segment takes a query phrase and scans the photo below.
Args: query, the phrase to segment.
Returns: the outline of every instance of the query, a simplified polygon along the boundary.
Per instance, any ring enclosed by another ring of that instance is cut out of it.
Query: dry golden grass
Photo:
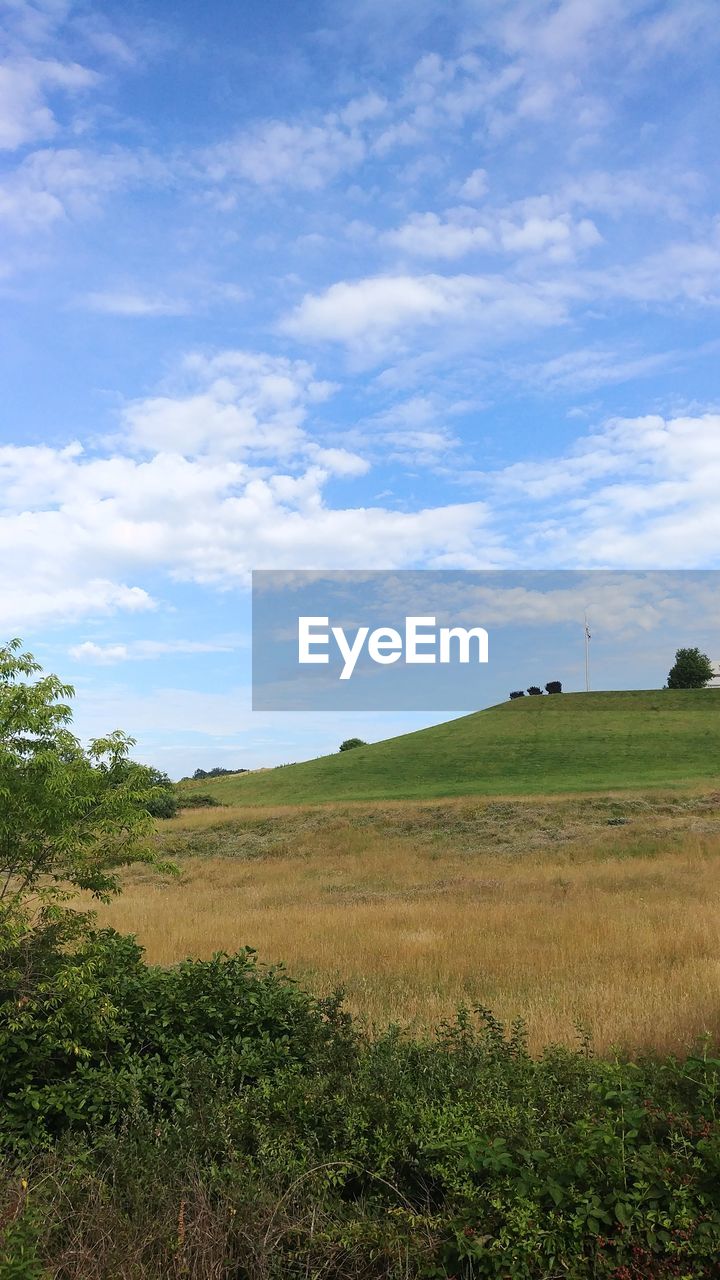
[[[264,962],[284,962],[291,973],[319,993],[342,985],[351,1008],[374,1023],[435,1024],[462,1003],[487,1005],[503,1020],[523,1016],[535,1049],[551,1041],[574,1042],[578,1021],[591,1029],[596,1049],[684,1049],[705,1032],[720,1036],[720,806],[717,795],[688,794],[491,801],[402,802],[307,809],[195,811],[163,825],[162,845],[177,857],[182,873],[178,881],[159,879],[143,869],[127,873],[125,894],[101,913],[103,921],[138,935],[152,963],[255,946]]]

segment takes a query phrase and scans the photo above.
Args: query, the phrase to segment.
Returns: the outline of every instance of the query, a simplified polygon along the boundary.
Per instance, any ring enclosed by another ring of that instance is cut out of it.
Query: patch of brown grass
[[[265,962],[283,962],[292,974],[319,992],[344,986],[350,1007],[373,1023],[435,1024],[462,1003],[488,1005],[502,1020],[523,1016],[536,1049],[551,1041],[574,1042],[577,1022],[591,1028],[596,1048],[683,1050],[703,1033],[720,1034],[720,811],[717,795],[691,793],[521,801],[464,800],[268,810],[195,810],[161,826],[163,848],[178,858],[183,872],[177,881],[159,880],[143,869],[129,871],[124,895],[101,913],[103,921],[138,935],[151,962],[165,963],[252,944]]]

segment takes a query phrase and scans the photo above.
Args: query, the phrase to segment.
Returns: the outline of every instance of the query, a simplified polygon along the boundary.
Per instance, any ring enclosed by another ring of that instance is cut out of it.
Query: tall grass
[[[578,1023],[590,1027],[596,1048],[683,1050],[705,1033],[720,1035],[720,812],[714,796],[651,796],[497,803],[461,800],[430,804],[401,803],[314,809],[195,811],[163,825],[165,846],[179,858],[182,874],[177,881],[158,882],[141,870],[128,874],[125,894],[102,913],[103,921],[137,934],[151,962],[169,963],[186,956],[207,957],[216,951],[255,945],[264,961],[284,962],[292,974],[320,993],[341,984],[351,1009],[375,1024],[435,1025],[462,1003],[482,1003],[506,1021],[521,1015],[528,1024],[531,1047],[576,1040]]]

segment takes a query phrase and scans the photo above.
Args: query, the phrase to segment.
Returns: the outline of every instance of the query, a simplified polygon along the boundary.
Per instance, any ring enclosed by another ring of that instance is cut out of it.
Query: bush
[[[368,744],[357,737],[344,740],[340,745],[339,750],[342,752],[366,745]]]
[[[248,772],[247,768],[231,769],[220,767],[215,767],[210,770],[205,770],[198,768],[192,775],[192,780],[203,780],[209,778],[223,777]]]
[[[31,1145],[46,1145],[67,1130],[79,1130],[116,1121],[129,1106],[181,1109],[188,1105],[192,1074],[204,1064],[218,1086],[245,1087],[276,1070],[310,1061],[317,1068],[329,1033],[323,1006],[299,990],[281,971],[259,969],[250,948],[234,956],[217,955],[210,961],[187,961],[167,969],[147,966],[135,940],[108,929],[89,929],[84,917],[66,914],[60,926],[35,931],[0,952],[0,1094],[3,1098],[0,1141],[7,1149],[24,1150]]]
[[[543,691],[540,687],[536,686],[530,686],[527,691],[529,695],[536,696],[541,696]]]
[[[73,1123],[73,1143],[59,1141],[32,1161],[28,1195],[34,1207],[37,1255],[52,1274],[82,1280],[130,1275],[145,1280],[184,1275],[203,1278],[245,1276],[276,1280],[312,1274],[359,1280],[455,1276],[467,1280],[543,1280],[561,1274],[579,1280],[709,1280],[716,1275],[720,1236],[720,1146],[717,1121],[720,1061],[706,1056],[634,1063],[595,1061],[582,1042],[576,1052],[555,1048],[534,1060],[527,1052],[521,1024],[508,1031],[483,1009],[442,1027],[434,1037],[412,1039],[393,1029],[377,1038],[353,1035],[336,1003],[326,1011],[281,987],[248,986],[228,961],[181,967],[168,984],[179,1000],[161,1000],[154,1020],[169,1018],[169,1031],[152,1034],[142,1060],[151,1079],[161,1039],[160,1061],[181,1048],[186,1075],[174,1074],[175,1090],[138,1098],[116,1125],[95,1127],[84,1140]],[[228,1072],[220,1023],[225,1017],[247,1070]],[[12,1204],[19,1166],[8,1161],[0,1203]],[[17,1245],[32,1259],[33,1241],[26,1226]],[[233,1013],[231,996],[240,994],[240,1011]]]
[[[509,696],[511,700],[514,700],[525,696],[525,690],[517,690],[511,692]]]
[[[208,793],[188,792],[187,793],[181,792],[178,796],[178,803],[180,808],[192,808],[217,807],[221,804],[215,797]]]
[[[545,689],[548,694],[558,694],[562,692],[562,685],[560,681],[551,681],[546,684]]]

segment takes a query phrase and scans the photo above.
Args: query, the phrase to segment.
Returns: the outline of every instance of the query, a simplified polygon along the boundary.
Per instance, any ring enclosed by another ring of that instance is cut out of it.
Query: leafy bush
[[[543,691],[540,687],[536,686],[530,686],[527,691],[529,695],[536,696],[541,696]]]
[[[72,1120],[72,1132],[24,1165],[38,1228],[35,1248],[52,1273],[70,1279],[252,1276],[275,1280],[310,1274],[373,1280],[412,1277],[608,1280],[716,1277],[720,1235],[719,1060],[701,1054],[684,1061],[597,1062],[582,1042],[576,1052],[554,1048],[535,1060],[528,1053],[520,1024],[508,1031],[486,1011],[461,1015],[431,1038],[413,1040],[394,1029],[373,1040],[352,1031],[337,1004],[324,1008],[260,975],[244,958],[236,970],[229,960],[179,967],[153,1014],[159,1033],[145,1017],[134,1051],[147,1087],[132,1098],[124,1118],[78,1134],[87,1117]],[[19,1184],[18,1160],[6,1164],[6,1204]],[[179,1055],[183,1066],[165,1076],[170,1054]],[[229,1017],[227,1043],[220,1026]]]
[[[525,690],[517,690],[511,692],[509,696],[511,700],[514,700],[525,696]]]
[[[340,745],[339,749],[341,752],[353,749],[361,746],[368,745],[364,741],[357,737],[344,740]]]
[[[562,692],[562,685],[560,681],[551,681],[545,684],[545,689],[548,694],[558,694]]]
[[[115,1122],[128,1106],[183,1108],[187,1103],[192,1073],[201,1062],[229,1089],[250,1083],[285,1065],[311,1058],[316,1066],[329,1033],[323,1007],[302,992],[281,972],[258,970],[253,952],[247,949],[232,957],[219,955],[208,961],[188,961],[168,969],[147,966],[134,939],[111,930],[90,928],[85,917],[68,913],[58,923],[29,933],[0,951],[0,1091],[4,1106],[0,1127],[0,1142],[19,1151],[31,1145],[45,1145],[65,1131]]]
[[[209,770],[205,770],[201,768],[196,769],[192,776],[192,780],[201,780],[209,778],[228,776],[248,772],[247,768],[230,769],[222,767],[215,767]]]
[[[188,792],[181,792],[178,797],[178,803],[180,808],[193,808],[216,807],[220,806],[220,802],[215,797],[208,793]]]

